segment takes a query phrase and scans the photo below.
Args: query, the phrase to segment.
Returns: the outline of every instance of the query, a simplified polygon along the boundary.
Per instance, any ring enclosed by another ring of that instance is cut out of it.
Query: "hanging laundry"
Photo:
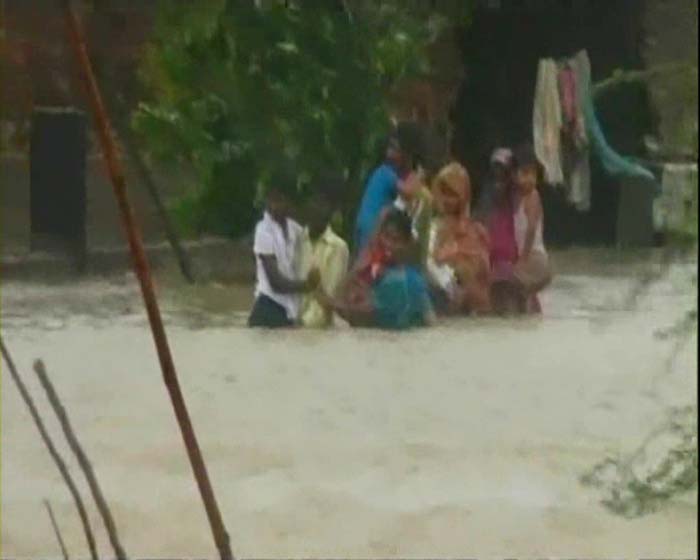
[[[569,131],[575,131],[578,125],[578,97],[576,89],[577,85],[576,75],[568,60],[566,60],[559,70],[558,78],[564,130]]]
[[[611,175],[645,179],[651,182],[656,182],[654,175],[647,169],[633,161],[618,154],[608,143],[596,114],[590,82],[590,60],[585,50],[578,53],[575,58],[583,73],[584,79],[587,74],[588,85],[582,91],[582,104],[587,133],[593,149],[603,165],[605,171]]]
[[[588,146],[579,146],[572,142],[571,138],[564,137],[562,140],[562,164],[564,175],[564,185],[566,189],[566,193],[567,201],[580,212],[586,212],[590,210],[591,202],[590,150]]]
[[[535,151],[544,168],[546,184],[565,187],[568,201],[580,211],[590,210],[591,190],[590,151],[594,151],[608,174],[619,177],[639,178],[656,183],[654,175],[641,165],[617,153],[608,143],[596,114],[592,93],[590,60],[586,51],[582,50],[558,68],[553,58],[539,60],[533,115],[533,134]]]
[[[544,169],[545,182],[552,185],[559,185],[564,182],[564,178],[561,164],[561,138],[562,116],[559,92],[557,65],[553,59],[543,59],[539,61],[533,113],[533,135],[535,152]]]
[[[564,124],[562,130],[562,163],[568,202],[579,211],[584,212],[590,210],[591,195],[590,150],[583,109],[583,100],[590,87],[590,65],[585,51],[581,51],[573,58],[565,61],[559,72],[559,84]]]

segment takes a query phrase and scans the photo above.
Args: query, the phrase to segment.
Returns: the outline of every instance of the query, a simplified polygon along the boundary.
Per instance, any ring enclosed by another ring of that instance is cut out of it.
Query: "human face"
[[[266,209],[273,219],[279,222],[283,222],[288,217],[290,210],[289,203],[286,196],[277,191],[270,191],[267,196],[266,201]]]
[[[527,195],[536,189],[538,181],[538,171],[536,165],[529,165],[527,166],[518,167],[515,174],[515,182],[518,192],[522,195]]]
[[[404,262],[407,259],[409,250],[410,240],[405,237],[397,228],[391,225],[387,225],[382,230],[380,236],[383,245],[389,254],[391,262],[398,263]]]
[[[320,237],[326,229],[331,220],[332,212],[330,208],[322,204],[318,204],[309,211],[307,223],[309,230],[309,234],[313,240]]]
[[[420,191],[423,184],[423,178],[424,174],[422,170],[418,170],[418,171],[410,173],[405,179],[401,180],[401,186],[400,190],[402,198],[408,201],[413,201]]]
[[[441,210],[445,215],[454,216],[462,213],[463,207],[463,200],[455,190],[443,184],[440,189],[440,198]]]
[[[385,157],[387,161],[391,164],[397,169],[402,169],[404,165],[404,156],[397,138],[394,137],[390,138],[388,143]]]

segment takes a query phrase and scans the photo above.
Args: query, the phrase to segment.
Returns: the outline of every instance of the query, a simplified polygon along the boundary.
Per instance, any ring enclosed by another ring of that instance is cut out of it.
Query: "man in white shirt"
[[[264,218],[256,225],[254,241],[254,250],[256,261],[256,277],[255,302],[248,321],[250,327],[280,328],[293,326],[298,323],[302,294],[313,291],[319,285],[319,274],[317,270],[311,270],[306,278],[302,279],[297,271],[296,260],[303,238],[303,228],[289,217],[289,204],[286,195],[274,181],[266,196]]]

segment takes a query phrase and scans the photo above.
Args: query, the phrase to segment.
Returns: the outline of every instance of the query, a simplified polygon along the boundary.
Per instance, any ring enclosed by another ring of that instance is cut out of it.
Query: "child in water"
[[[346,275],[349,259],[349,250],[346,242],[335,233],[331,224],[335,207],[332,200],[319,189],[319,193],[308,207],[306,214],[306,227],[299,253],[299,277],[303,278],[308,276],[310,270],[318,269],[320,277],[319,289],[333,297],[336,296]],[[300,314],[301,324],[308,328],[323,328],[331,326],[334,318],[331,310],[324,307],[313,292],[303,295]]]
[[[411,219],[401,210],[392,210],[384,218],[376,236],[367,248],[364,258],[358,265],[351,276],[346,289],[345,297],[339,301],[326,298],[326,304],[353,326],[374,327],[397,330],[432,324],[435,318],[426,282],[417,268],[411,264],[413,241]]]
[[[527,144],[515,151],[514,196],[513,223],[518,255],[513,270],[513,279],[522,296],[520,311],[528,313],[541,311],[537,294],[551,282],[552,274],[548,254],[543,241],[543,226],[544,218],[542,205],[538,189],[541,173],[541,166],[532,148]]]
[[[302,294],[313,292],[320,283],[320,272],[316,269],[311,269],[305,277],[301,277],[296,270],[296,260],[303,233],[302,227],[290,217],[290,205],[285,191],[289,189],[291,180],[285,172],[279,172],[273,178],[266,194],[265,211],[262,220],[256,225],[254,241],[254,252],[256,260],[256,277],[255,302],[248,321],[250,327],[276,328],[291,327],[298,323]]]

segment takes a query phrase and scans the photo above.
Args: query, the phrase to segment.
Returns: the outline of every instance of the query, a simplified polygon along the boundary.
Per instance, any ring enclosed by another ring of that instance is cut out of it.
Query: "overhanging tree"
[[[199,182],[175,208],[182,224],[196,230],[235,236],[248,231],[255,221],[254,198],[274,166],[286,161],[292,162],[300,178],[294,195],[307,196],[311,177],[327,168],[344,174],[352,192],[347,200],[352,201],[371,165],[376,161],[381,142],[390,126],[385,94],[402,78],[430,71],[426,47],[446,24],[446,17],[433,13],[423,14],[408,10],[399,2],[349,2],[330,0],[305,0],[301,2],[260,2],[237,0],[199,0],[195,2],[169,2],[162,4],[153,38],[140,70],[153,101],[140,104],[132,122],[155,157],[172,161],[187,160],[194,166]]]

